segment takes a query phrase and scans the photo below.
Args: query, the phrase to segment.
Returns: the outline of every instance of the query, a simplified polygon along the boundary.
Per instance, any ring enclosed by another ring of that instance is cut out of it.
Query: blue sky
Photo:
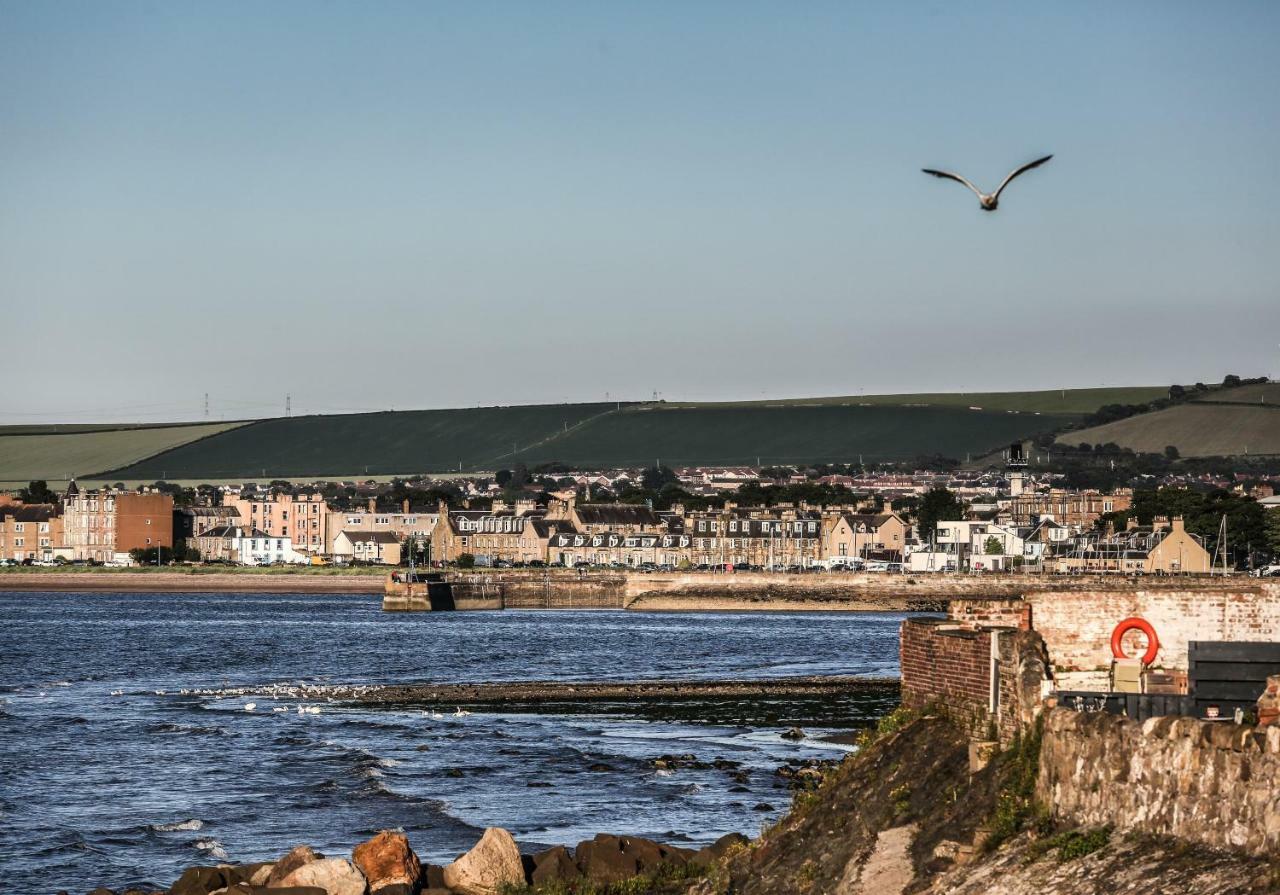
[[[1280,4],[1143,4],[371,3],[0,2],[0,309],[6,322],[6,367],[31,385],[0,397],[0,421],[199,418],[206,391],[217,419],[277,413],[290,393],[295,413],[613,398],[705,399],[1161,383],[1280,373],[1280,102]],[[921,175],[921,166],[951,167],[990,189],[1015,165],[1050,151],[1054,161],[1017,181],[990,215],[960,186]]]

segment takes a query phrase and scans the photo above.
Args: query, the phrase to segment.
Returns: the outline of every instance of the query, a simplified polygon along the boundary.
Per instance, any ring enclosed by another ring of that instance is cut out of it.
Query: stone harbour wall
[[[1038,796],[1059,818],[1088,827],[1110,826],[1119,831],[1171,836],[1212,848],[1231,850],[1257,856],[1280,855],[1280,727],[1261,728],[1182,717],[1152,718],[1142,724],[1120,716],[1058,708],[1048,712],[1040,757]]]

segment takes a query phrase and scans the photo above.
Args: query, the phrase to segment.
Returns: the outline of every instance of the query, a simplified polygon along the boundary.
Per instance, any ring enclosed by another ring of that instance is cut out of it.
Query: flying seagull
[[[993,211],[997,209],[1000,194],[1012,180],[1028,170],[1038,167],[1051,159],[1053,155],[1047,155],[1018,168],[1008,175],[996,190],[990,194],[984,194],[968,180],[954,173],[931,169],[922,169],[924,173],[937,177],[954,180],[969,188],[978,196],[983,211]]]

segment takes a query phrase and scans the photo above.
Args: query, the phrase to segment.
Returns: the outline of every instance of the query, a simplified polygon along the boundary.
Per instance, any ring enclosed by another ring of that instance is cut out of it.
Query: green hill
[[[1091,428],[1063,433],[1056,441],[1066,444],[1116,444],[1139,452],[1159,453],[1172,444],[1185,457],[1256,455],[1280,455],[1280,383],[1250,385],[1211,393],[1203,398],[1161,410],[1142,414]]]
[[[514,463],[512,451],[528,449],[602,414],[616,413],[617,404],[538,405],[295,417],[259,421],[216,438],[193,443],[110,472],[111,476],[127,479],[218,479],[248,477],[355,476],[491,468],[493,464]]]
[[[778,404],[774,405],[704,405],[688,406],[640,405],[594,421],[519,454],[524,463],[556,459],[594,465],[635,466],[652,464],[657,459],[669,465],[783,463],[907,459],[924,454],[938,454],[963,459],[966,455],[985,452],[1014,440],[1059,428],[1071,416],[971,410],[957,407],[873,406]]]
[[[49,434],[53,427],[10,427],[0,433],[0,483],[24,483],[33,479],[62,480],[69,476],[86,475],[102,470],[123,466],[200,439],[232,430],[244,424],[230,423],[109,428],[95,426]]]
[[[660,460],[668,464],[729,464],[910,459],[919,455],[978,456],[1020,438],[1056,431],[1105,404],[1143,402],[1167,393],[1162,387],[1021,392],[877,395],[734,402],[539,405],[296,417],[227,424],[132,428],[79,425],[80,432],[63,427],[21,427],[33,435],[0,430],[0,481],[59,480],[72,473],[82,478],[200,480],[381,476],[430,472],[491,470],[511,465],[556,460],[583,466],[637,466]]]
[[[1200,403],[1218,403],[1280,406],[1280,382],[1269,382],[1267,383],[1253,383],[1233,388],[1212,391],[1193,399]]]
[[[933,452],[956,457],[987,451],[1011,440],[1057,429],[1076,416],[972,410],[958,407],[861,406],[781,404],[777,406],[695,405],[691,406],[591,404],[404,412],[266,420],[177,448],[104,474],[128,480],[302,477],[342,477],[494,469],[515,464],[555,460],[587,466],[644,465],[659,459],[668,464],[777,462],[904,459]]]
[[[867,395],[728,402],[670,402],[663,405],[671,407],[755,407],[840,405],[845,406],[903,406],[976,407],[986,410],[1085,415],[1107,404],[1138,404],[1168,396],[1168,386],[1136,386],[1130,387],[1067,389],[1009,392],[970,392]]]

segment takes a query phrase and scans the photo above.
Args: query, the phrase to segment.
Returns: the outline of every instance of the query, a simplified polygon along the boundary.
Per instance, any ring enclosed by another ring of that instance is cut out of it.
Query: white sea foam
[[[159,824],[151,825],[151,829],[158,832],[193,831],[202,829],[205,823],[199,819],[192,818],[187,820],[164,824]]]
[[[229,857],[222,844],[217,839],[202,839],[196,841],[195,846],[198,849],[206,852],[212,857],[222,860],[227,860]]]

